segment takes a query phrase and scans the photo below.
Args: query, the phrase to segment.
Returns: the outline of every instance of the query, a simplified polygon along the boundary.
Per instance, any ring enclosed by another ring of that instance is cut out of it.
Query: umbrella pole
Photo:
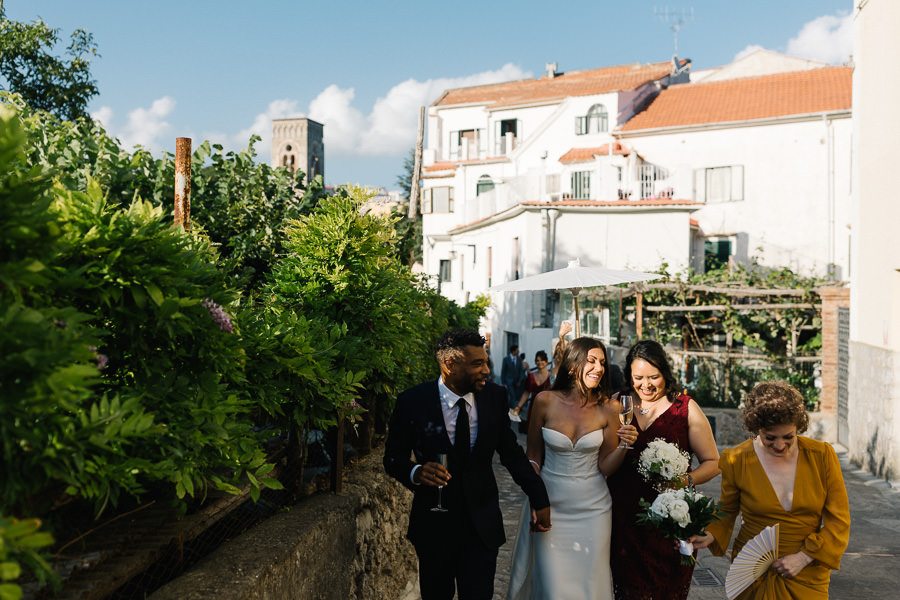
[[[576,338],[580,336],[580,322],[579,311],[578,296],[577,291],[574,295],[575,320],[575,334]]]

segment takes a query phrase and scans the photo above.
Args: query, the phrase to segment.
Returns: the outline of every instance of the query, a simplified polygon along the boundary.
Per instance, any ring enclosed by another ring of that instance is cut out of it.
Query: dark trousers
[[[429,544],[428,548],[416,547],[419,564],[420,592],[423,600],[451,600],[457,590],[459,600],[490,600],[493,596],[493,589],[498,550],[488,548],[475,536],[469,536],[468,539],[442,546]]]
[[[505,384],[506,390],[507,388],[509,408],[514,408],[516,407],[521,396],[521,389],[514,384]]]

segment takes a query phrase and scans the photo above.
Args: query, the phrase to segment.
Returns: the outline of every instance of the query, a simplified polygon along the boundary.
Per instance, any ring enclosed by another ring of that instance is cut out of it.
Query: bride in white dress
[[[613,591],[609,560],[612,504],[605,477],[615,471],[622,463],[626,450],[619,447],[619,441],[633,442],[638,434],[633,425],[620,426],[618,421],[619,403],[610,399],[606,352],[602,342],[589,338],[577,338],[566,347],[553,388],[538,395],[531,413],[527,445],[528,456],[544,481],[550,498],[552,528],[547,532],[531,536],[530,524],[533,519],[529,506],[525,507],[514,550],[507,598],[515,600],[566,599],[578,600],[613,599]]]

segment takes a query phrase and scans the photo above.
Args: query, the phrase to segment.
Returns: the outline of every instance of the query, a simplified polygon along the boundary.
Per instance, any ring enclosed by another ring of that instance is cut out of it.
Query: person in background
[[[632,424],[637,428],[638,436],[621,467],[607,479],[613,502],[612,548],[611,563],[616,600],[685,600],[689,592],[694,565],[682,565],[677,543],[663,536],[655,527],[636,523],[641,498],[651,504],[660,492],[638,471],[639,457],[650,441],[660,438],[695,456],[700,462],[696,469],[683,476],[681,484],[685,486],[703,483],[718,475],[718,450],[708,419],[695,401],[681,393],[663,347],[656,341],[642,340],[632,346],[626,358],[624,377],[634,404]]]
[[[743,410],[743,426],[755,436],[733,448],[724,450],[719,462],[722,473],[720,502],[728,516],[707,526],[705,534],[691,539],[696,548],[709,548],[714,555],[722,556],[728,547],[737,516],[741,514],[742,524],[733,545],[732,560],[747,542],[768,526],[779,523],[778,558],[764,575],[737,597],[741,600],[828,599],[831,571],[839,569],[841,557],[849,542],[850,518],[848,497],[837,454],[830,444],[799,435],[805,432],[809,421],[800,392],[784,381],[758,383],[746,397]]]
[[[509,352],[503,359],[501,369],[501,382],[506,387],[508,395],[508,408],[511,409],[515,407],[521,394],[521,387],[525,377],[525,369],[518,345],[514,344],[509,347]]]
[[[527,372],[524,390],[518,403],[512,412],[521,418],[522,409],[526,410],[526,418],[522,419],[519,424],[519,433],[527,433],[528,429],[528,421],[535,397],[541,392],[550,389],[551,385],[547,354],[542,350],[536,352],[535,359],[536,370]]]
[[[492,598],[498,549],[506,541],[493,462],[496,453],[517,484],[523,489],[535,511],[535,530],[541,532],[550,530],[550,504],[544,483],[533,469],[510,426],[505,389],[487,381],[488,372],[484,338],[472,329],[453,329],[444,334],[436,344],[435,356],[440,369],[440,377],[409,389],[399,395],[391,418],[385,444],[384,465],[386,472],[414,493],[407,535],[418,557],[421,599],[426,600],[449,600],[457,591],[459,600]],[[441,454],[447,456],[447,467],[440,460]]]
[[[557,339],[554,344],[552,352],[552,361],[550,366],[551,380],[551,385],[555,378],[559,368],[560,363],[568,342],[565,336],[573,330],[571,321],[565,320],[561,322]]]

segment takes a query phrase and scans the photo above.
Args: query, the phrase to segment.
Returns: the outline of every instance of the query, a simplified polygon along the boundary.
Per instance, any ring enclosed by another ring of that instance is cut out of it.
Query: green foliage
[[[125,210],[109,205],[98,184],[88,177],[85,192],[66,190],[60,183],[51,188],[44,168],[26,168],[21,145],[25,135],[8,106],[3,108],[0,131],[0,229],[3,233],[2,299],[0,346],[6,359],[2,365],[0,420],[3,436],[2,503],[18,512],[44,510],[63,493],[95,500],[99,511],[123,492],[134,495],[144,491],[147,482],[169,481],[177,497],[202,495],[210,482],[227,489],[267,468],[253,425],[243,368],[241,337],[223,331],[218,305],[234,300],[208,242],[174,228],[159,208],[137,199]],[[259,486],[250,478],[255,494]]]
[[[348,195],[325,198],[311,214],[293,221],[287,232],[287,247],[290,253],[279,263],[264,297],[272,297],[272,301],[320,322],[327,330],[340,332],[333,340],[336,352],[336,370],[362,378],[364,408],[371,410],[419,377],[422,371],[418,366],[426,352],[421,335],[428,331],[421,307],[422,295],[412,273],[398,261],[395,251],[395,231],[387,218],[361,214],[360,210],[370,196],[361,188],[351,188]],[[327,396],[318,401],[335,407],[346,404],[354,395],[333,396],[329,390],[323,390]]]
[[[22,565],[34,573],[42,584],[48,581],[56,582],[57,578],[39,551],[53,543],[53,537],[48,533],[40,531],[41,523],[39,519],[28,519],[20,520],[8,517],[0,512],[0,600],[18,600],[24,596],[22,590],[15,582],[23,573]]]
[[[247,379],[254,382],[255,401],[270,416],[288,428],[295,424],[297,430],[310,429],[323,429],[336,425],[340,408],[358,395],[360,374],[340,370],[337,347],[347,328],[335,326],[327,329],[323,323],[307,319],[300,314],[277,305],[271,305],[257,310],[246,310],[239,313],[238,318],[242,332],[247,342]]]
[[[753,265],[713,269],[701,274],[690,273],[676,277],[664,272],[667,282],[676,284],[667,289],[650,289],[644,294],[648,305],[689,306],[720,305],[729,307],[721,310],[700,312],[647,312],[645,328],[661,343],[680,340],[690,348],[704,350],[714,343],[714,336],[731,336],[734,346],[742,344],[758,351],[767,367],[756,364],[740,364],[733,360],[698,359],[694,368],[696,375],[690,385],[695,396],[708,405],[735,407],[739,405],[743,394],[758,381],[783,378],[795,384],[806,399],[808,408],[814,408],[818,401],[815,378],[809,369],[790,361],[791,357],[815,355],[821,347],[821,315],[819,309],[796,307],[800,304],[816,305],[820,300],[815,288],[829,284],[825,279],[801,276],[786,268],[774,269]],[[750,307],[760,303],[786,306],[768,310],[741,309],[741,303]],[[725,292],[752,288],[755,294],[744,296]],[[796,294],[786,295],[779,293],[784,290],[800,290]]]
[[[77,285],[79,272],[63,272],[55,261],[66,246],[62,225],[51,215],[50,182],[39,167],[27,168],[22,150],[24,134],[10,107],[0,106],[0,284],[0,352],[5,358],[0,364],[0,437],[2,441],[2,467],[0,471],[0,501],[3,506],[35,511],[45,508],[35,498],[59,487],[82,488],[88,497],[106,498],[114,487],[135,488],[133,473],[111,472],[98,477],[95,467],[123,449],[115,443],[110,445],[105,435],[110,422],[141,416],[134,404],[122,405],[117,398],[98,397],[93,389],[99,384],[98,356],[94,349],[103,333],[94,326],[88,314],[53,297],[59,287]],[[121,436],[119,444],[140,432]]]
[[[60,41],[58,29],[53,29],[40,20],[28,24],[7,19],[0,2],[0,89],[19,93],[32,108],[50,112],[63,119],[74,121],[80,118],[90,120],[87,110],[88,102],[99,93],[95,80],[91,78],[90,65],[92,57],[97,56],[97,50],[91,34],[81,28],[73,32],[71,40],[62,57],[55,55],[55,49]]]
[[[679,277],[670,275],[663,270],[667,282],[681,284],[673,289],[651,289],[646,292],[645,301],[650,305],[686,306],[723,305],[729,306],[736,302],[776,304],[817,303],[818,297],[814,289],[827,284],[827,280],[799,275],[786,268],[776,269],[765,268],[755,264],[710,270],[702,274],[688,273]],[[661,343],[686,336],[691,346],[702,347],[710,343],[713,335],[722,333],[731,334],[735,341],[760,350],[770,357],[782,357],[789,353],[796,354],[807,339],[802,339],[804,326],[820,327],[822,317],[816,309],[788,307],[772,311],[760,310],[743,310],[731,307],[721,311],[702,314],[704,329],[695,327],[695,318],[689,313],[653,312],[647,319],[647,325]],[[766,290],[777,292],[770,295],[758,295],[745,299],[724,293],[728,288]],[[786,296],[776,293],[784,289],[802,290],[801,295]],[[717,288],[723,292],[691,289],[691,286]]]
[[[192,157],[192,227],[203,232],[218,250],[220,267],[225,269],[232,286],[256,291],[262,286],[275,263],[284,253],[284,227],[287,221],[308,213],[327,194],[320,176],[304,185],[304,175],[301,171],[293,175],[285,168],[273,168],[257,161],[253,145],[260,139],[253,135],[247,149],[237,152],[224,152],[222,146],[205,141],[195,147]],[[16,107],[25,128],[28,158],[33,164],[52,169],[60,184],[68,190],[87,192],[89,181],[95,181],[111,205],[127,205],[139,198],[149,201],[168,212],[174,210],[174,154],[164,152],[158,160],[143,148],[127,153],[98,123],[62,121],[50,114],[31,110],[20,96],[6,94],[2,99]]]

